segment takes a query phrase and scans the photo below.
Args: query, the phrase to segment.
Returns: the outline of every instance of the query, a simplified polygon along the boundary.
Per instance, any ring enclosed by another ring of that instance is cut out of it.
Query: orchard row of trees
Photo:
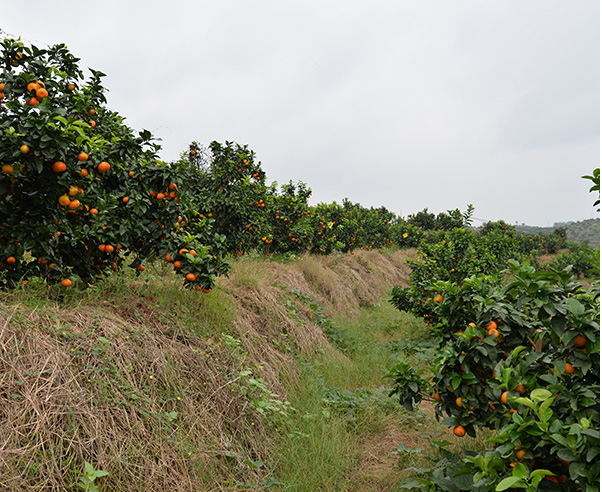
[[[141,273],[149,259],[170,262],[186,286],[209,292],[216,278],[228,271],[228,258],[259,250],[266,255],[281,254],[352,252],[356,249],[416,246],[423,242],[438,244],[452,230],[470,225],[472,205],[463,213],[456,209],[436,215],[425,210],[403,219],[385,208],[367,208],[346,199],[341,203],[309,205],[311,190],[305,183],[267,184],[265,174],[253,151],[243,144],[212,142],[206,149],[194,141],[178,161],[167,163],[158,158],[159,147],[148,130],[137,134],[124,124],[124,118],[107,108],[101,72],[93,70],[86,81],[76,59],[63,44],[44,49],[6,38],[1,44],[0,125],[0,286],[14,287],[35,276],[67,287],[77,280],[88,282],[128,267]],[[554,252],[566,244],[564,230],[545,236],[521,236],[501,221],[484,226],[479,233],[527,256],[534,250]]]

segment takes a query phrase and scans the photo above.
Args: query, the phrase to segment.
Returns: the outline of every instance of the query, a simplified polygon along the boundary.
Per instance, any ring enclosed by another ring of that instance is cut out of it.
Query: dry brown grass
[[[294,288],[333,310],[342,310],[355,317],[363,304],[378,301],[393,284],[406,282],[408,273],[404,251],[382,256],[376,252],[360,252],[352,257],[307,258],[288,264],[242,260],[235,262],[232,277],[219,279],[216,293],[235,306],[230,334],[243,343],[238,354],[225,345],[220,334],[190,329],[190,323],[180,322],[183,317],[198,319],[199,325],[217,315],[206,302],[185,300],[168,313],[159,303],[160,289],[174,289],[168,278],[154,295],[139,296],[136,285],[130,285],[131,297],[110,299],[107,304],[86,301],[70,307],[50,302],[24,305],[18,294],[0,296],[0,489],[8,491],[73,491],[85,461],[111,474],[99,480],[106,490],[132,491],[167,490],[179,491],[234,490],[235,486],[223,478],[237,476],[236,468],[245,469],[244,459],[270,461],[270,436],[277,431],[259,415],[237,389],[242,369],[251,368],[271,390],[287,399],[286,388],[295,388],[299,379],[294,353],[308,358],[319,349],[335,355],[307,306],[298,305],[294,317],[283,302],[289,295],[283,287]],[[253,476],[258,480],[270,472],[266,469],[245,472],[244,481]]]
[[[229,469],[225,455],[243,450],[245,456],[265,456],[266,451],[261,440],[246,441],[246,449],[241,449],[251,416],[246,414],[238,394],[232,391],[229,382],[237,376],[232,370],[229,353],[218,346],[175,330],[130,323],[108,312],[99,317],[97,312],[68,312],[58,308],[47,311],[21,312],[17,309],[0,314],[0,472],[3,478],[3,490],[65,490],[78,479],[72,470],[82,470],[84,460],[112,474],[104,480],[109,490],[198,490],[206,465],[219,473],[220,461],[224,461],[224,470]],[[166,416],[172,411],[179,415],[172,424]],[[257,421],[255,425],[261,429],[263,422]]]

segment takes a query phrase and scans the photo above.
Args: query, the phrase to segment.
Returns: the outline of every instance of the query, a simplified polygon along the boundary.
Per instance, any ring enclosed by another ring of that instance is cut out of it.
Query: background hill
[[[600,244],[600,218],[595,219],[591,219],[575,222],[554,223],[554,227],[543,227],[520,225],[515,226],[517,232],[532,234],[550,234],[554,229],[562,227],[566,228],[567,232],[567,239],[572,242],[581,243],[587,241],[590,246],[596,246]]]

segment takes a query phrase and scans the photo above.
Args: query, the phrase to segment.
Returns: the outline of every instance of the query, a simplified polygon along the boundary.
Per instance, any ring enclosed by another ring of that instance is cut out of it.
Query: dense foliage
[[[123,118],[107,108],[101,80],[104,74],[92,70],[92,77],[86,82],[75,58],[63,44],[44,50],[9,39],[3,41],[0,62],[3,67],[0,86],[0,163],[0,285],[13,287],[35,275],[68,286],[78,279],[89,280],[118,270],[125,264],[139,272],[144,269],[144,261],[149,258],[169,256],[185,284],[209,290],[216,276],[226,271],[227,265],[221,259],[219,239],[213,236],[206,221],[190,222],[196,214],[191,196],[181,191],[184,175],[177,165],[168,166],[157,158],[158,146],[153,143],[151,133],[144,131],[137,135],[123,123]]]
[[[543,269],[512,258],[527,258],[534,248],[505,223],[495,223],[484,226],[476,236],[464,229],[455,229],[438,244],[421,244],[417,261],[412,261],[411,286],[393,288],[391,302],[400,309],[423,317],[431,327],[431,340],[437,354],[431,368],[432,376],[427,378],[403,361],[391,368],[389,376],[394,384],[393,394],[409,409],[426,397],[434,400],[436,413],[459,436],[474,436],[477,428],[489,428],[497,431],[487,450],[481,453],[471,453],[456,462],[444,461],[426,477],[417,477],[409,481],[418,489],[437,491],[462,490],[489,491],[513,488],[556,491],[599,490],[600,412],[600,283],[588,290],[575,280],[574,273],[599,272],[599,253],[573,247]],[[557,251],[567,243],[562,229],[541,241],[540,251]]]

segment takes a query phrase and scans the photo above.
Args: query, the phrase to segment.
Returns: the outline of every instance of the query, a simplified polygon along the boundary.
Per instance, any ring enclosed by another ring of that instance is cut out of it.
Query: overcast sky
[[[563,221],[576,221],[600,216],[592,206],[596,196],[588,192],[591,182],[580,178],[600,165],[600,6],[598,0],[302,0],[136,1],[31,0],[3,3],[0,30],[38,46],[65,43],[85,66],[104,72],[109,108],[120,113],[134,130],[148,129],[163,141],[162,159],[174,161],[193,139],[207,146],[213,140],[245,143],[257,153],[270,182],[304,181],[313,189],[312,203],[350,200],[368,207],[383,205],[402,217],[426,209],[435,213],[474,204],[476,218],[544,226]]]

